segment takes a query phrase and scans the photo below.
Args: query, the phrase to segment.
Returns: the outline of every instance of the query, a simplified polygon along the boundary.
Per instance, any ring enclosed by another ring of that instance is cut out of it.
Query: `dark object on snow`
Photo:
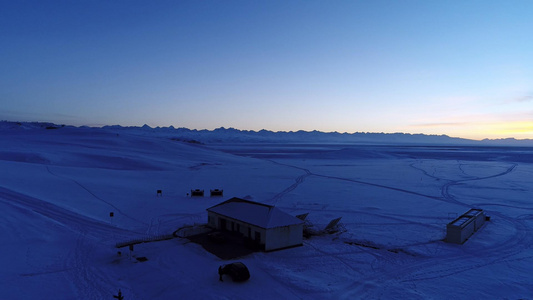
[[[229,264],[223,265],[219,267],[219,274],[220,278],[219,278],[222,282],[222,275],[226,274],[230,276],[234,282],[242,282],[247,280],[250,278],[250,274],[248,268],[241,262],[235,262]]]
[[[204,195],[204,190],[196,189],[195,190],[191,190],[191,197],[196,197],[194,196],[203,197]]]
[[[136,257],[136,260],[140,262],[144,262],[148,260],[146,257]]]
[[[463,244],[469,238],[482,227],[486,220],[486,217],[482,209],[473,208],[468,211],[448,224],[446,226],[446,236],[445,241],[449,243]]]
[[[334,231],[335,229],[342,217],[340,217],[335,219],[334,219],[325,227],[324,231],[329,233],[330,231]]]
[[[119,288],[118,295],[113,295],[113,298],[115,298],[119,300],[123,300],[124,298],[122,295],[121,291]]]
[[[162,190],[157,190],[156,196],[162,196]]]
[[[223,196],[223,190],[221,189],[213,189],[215,190],[210,190],[210,195],[211,197],[216,196]]]
[[[310,213],[303,213],[305,214],[296,215],[296,218],[301,219],[299,220],[305,221],[307,217],[309,214]]]

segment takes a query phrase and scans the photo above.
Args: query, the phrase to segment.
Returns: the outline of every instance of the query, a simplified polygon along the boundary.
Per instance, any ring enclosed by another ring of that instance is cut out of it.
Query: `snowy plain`
[[[0,128],[0,221],[2,265],[0,272],[0,299],[111,299],[120,288],[126,299],[462,299],[481,297],[487,299],[533,299],[533,147],[511,147],[331,144],[191,143],[180,141],[180,137],[136,129],[71,127],[48,129],[37,124],[2,122]],[[227,262],[205,251],[201,246],[180,238],[136,245],[132,254],[148,258],[145,262],[136,261],[125,248],[119,257],[115,244],[122,241],[171,233],[181,226],[207,222],[206,208],[232,197],[241,197],[274,205],[293,215],[309,213],[308,219],[319,229],[333,219],[341,216],[341,232],[306,239],[303,246],[269,253],[256,253],[234,260],[244,262],[251,271],[251,279],[243,284],[218,280],[217,267]],[[472,207],[484,209],[491,219],[463,245],[443,243],[446,224]],[[186,193],[194,189],[224,188],[224,198],[189,198]],[[160,188],[164,196],[155,195]]]

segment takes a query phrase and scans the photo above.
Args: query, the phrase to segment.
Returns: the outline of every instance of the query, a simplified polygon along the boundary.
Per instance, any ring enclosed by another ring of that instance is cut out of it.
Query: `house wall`
[[[208,212],[208,226],[209,226],[218,230],[224,230],[238,232],[242,234],[244,238],[245,237],[255,240],[256,233],[259,233],[260,237],[259,245],[265,245],[266,241],[266,229],[259,227],[231,218],[217,214],[212,212]],[[226,220],[224,229],[223,227],[222,229],[220,220]]]
[[[296,224],[298,225],[293,225],[268,229],[267,228],[266,235],[265,251],[270,251],[289,247],[302,245],[303,241],[303,224]]]
[[[474,232],[476,227],[475,226],[475,219],[472,219],[465,223],[464,226],[447,225],[447,231],[446,240],[447,242],[461,244],[465,242]]]
[[[217,227],[218,221],[217,217],[214,213],[210,212],[208,212],[208,226],[215,229],[220,229],[218,228]]]
[[[472,220],[462,228],[461,233],[461,243],[464,243],[475,231],[475,219]]]
[[[460,244],[462,243],[461,234],[461,228],[457,226],[453,226],[449,225],[447,226],[446,241],[446,242],[451,243],[455,243]]]
[[[485,222],[485,214],[482,212],[476,216],[475,225],[475,231],[476,231],[482,227]]]

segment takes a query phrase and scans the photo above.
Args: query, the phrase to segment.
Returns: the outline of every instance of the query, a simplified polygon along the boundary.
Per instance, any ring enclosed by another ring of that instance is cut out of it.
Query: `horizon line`
[[[214,131],[218,129],[223,129],[227,130],[231,129],[243,132],[255,132],[266,131],[274,133],[292,133],[303,132],[310,133],[315,132],[327,134],[377,134],[392,135],[396,134],[411,135],[418,135],[432,137],[443,137],[453,139],[459,139],[469,141],[499,141],[503,140],[526,141],[533,141],[533,139],[528,138],[522,139],[518,139],[514,137],[494,138],[487,138],[477,139],[452,136],[445,134],[436,134],[418,133],[395,131],[397,132],[359,131],[350,132],[346,131],[342,132],[338,131],[323,131],[315,129],[313,130],[306,130],[302,129],[296,130],[273,130],[264,128],[259,130],[249,129],[243,129],[232,127],[228,127],[222,126],[211,129],[205,128],[200,129],[180,126],[181,127],[175,127],[174,125],[164,126],[151,126],[147,124],[139,125],[102,124],[91,124],[77,125],[58,123],[50,121],[21,121],[1,120],[0,122],[15,123],[24,123],[49,124],[74,127],[78,128],[82,127],[97,128],[111,127],[116,126],[124,128],[140,128],[147,127],[151,129],[163,129],[167,128],[182,129],[187,129],[193,131]]]

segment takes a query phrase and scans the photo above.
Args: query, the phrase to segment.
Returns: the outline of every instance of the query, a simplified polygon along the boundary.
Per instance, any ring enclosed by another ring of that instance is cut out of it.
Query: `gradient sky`
[[[21,121],[49,121],[62,124],[99,126],[113,124],[187,127],[198,129],[224,127],[252,130],[311,130],[349,132],[399,132],[437,134],[476,139],[489,138],[533,138],[533,1],[401,1],[93,1],[0,1],[0,120]]]

